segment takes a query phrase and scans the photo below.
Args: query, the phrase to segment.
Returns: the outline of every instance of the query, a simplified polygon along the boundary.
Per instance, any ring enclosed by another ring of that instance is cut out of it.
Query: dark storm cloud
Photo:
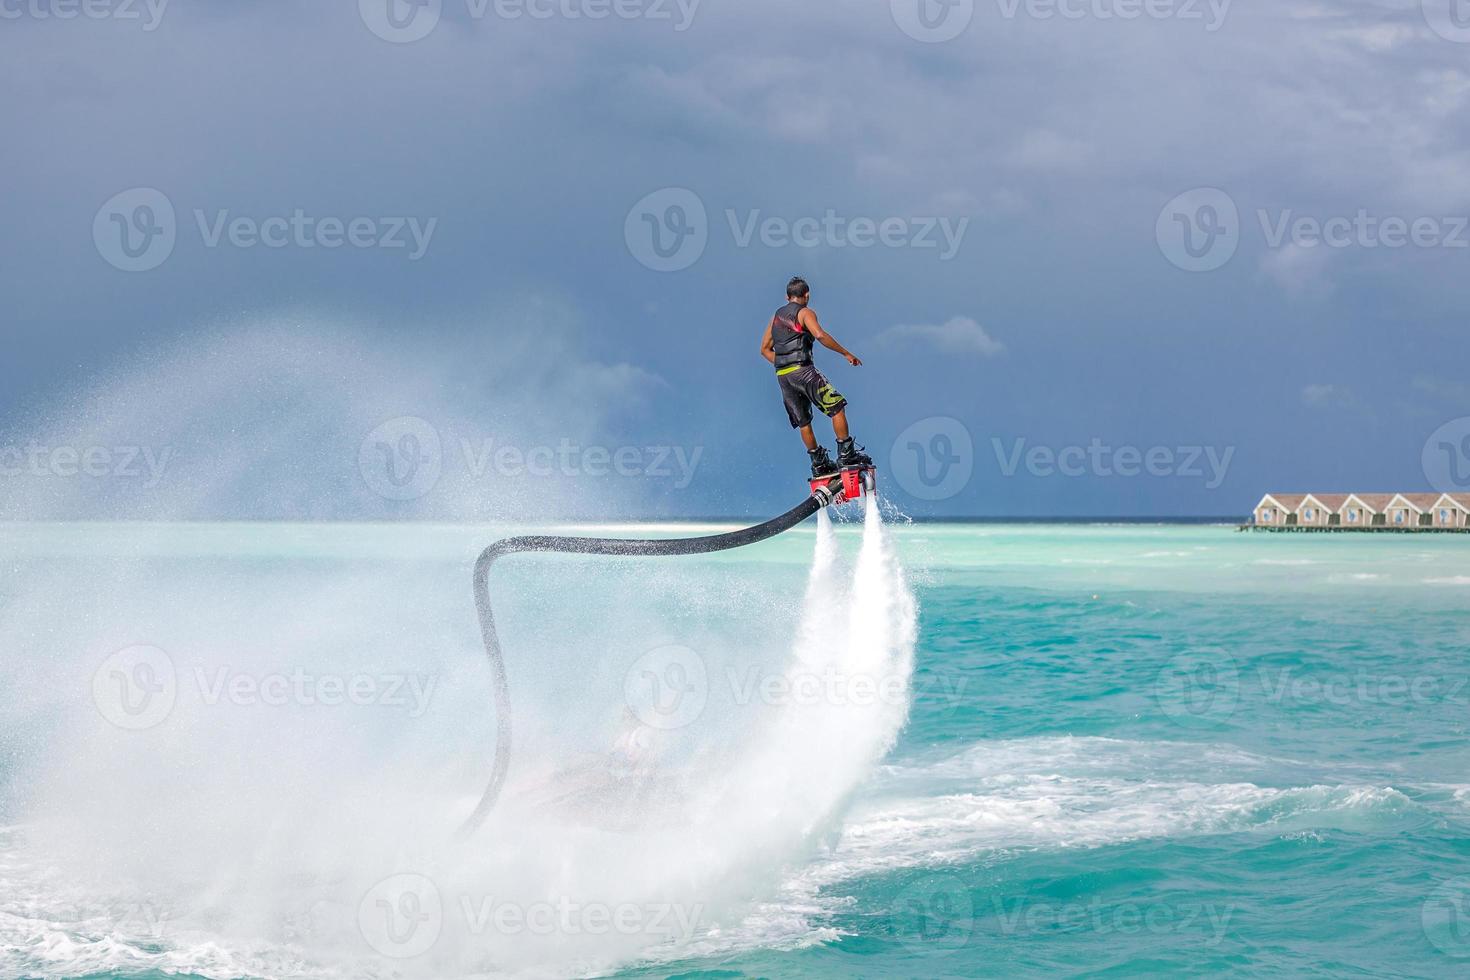
[[[4,3],[0,162],[8,179],[0,280],[7,299],[0,401],[11,434],[25,434],[35,411],[60,412],[128,358],[181,349],[213,325],[303,309],[372,335],[374,348],[435,353],[458,369],[535,336],[535,316],[476,316],[508,306],[572,310],[537,355],[628,382],[586,387],[593,415],[632,397],[646,405],[625,438],[705,447],[706,464],[686,494],[653,493],[648,506],[680,513],[761,512],[791,497],[803,462],[754,345],[788,275],[807,274],[823,319],[869,363],[859,373],[831,363],[863,441],[898,474],[944,463],[934,440],[954,418],[969,437],[972,476],[951,494],[916,506],[942,513],[1237,513],[1266,485],[1418,485],[1424,438],[1466,408],[1441,397],[1465,354],[1466,250],[1455,244],[1455,221],[1470,212],[1469,47],[1436,33],[1434,2],[1233,4],[990,0],[948,41],[925,44],[901,4],[674,3],[655,0],[395,4],[235,3],[104,5],[65,20],[28,1]],[[1234,452],[1220,484],[1164,467],[1123,475],[1091,447]],[[1185,210],[1203,260],[1178,253],[1166,204],[1197,187],[1223,190],[1238,219],[1217,242],[1194,202]],[[139,248],[164,205],[135,197],[98,217],[106,202],[141,187],[164,195],[174,237],[162,261],[105,254],[96,237],[130,232]],[[979,323],[1004,357],[958,356],[935,332],[894,327]],[[1086,461],[1079,472],[1012,462],[1018,444]],[[1307,388],[1353,392],[1353,413],[1336,426],[1330,400],[1303,398]],[[1395,220],[1438,232],[1393,246]],[[489,402],[469,388],[456,396],[471,415]]]

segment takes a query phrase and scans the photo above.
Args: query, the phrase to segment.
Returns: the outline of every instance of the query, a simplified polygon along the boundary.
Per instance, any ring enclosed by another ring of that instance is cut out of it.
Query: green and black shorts
[[[846,400],[812,364],[783,368],[777,372],[777,379],[792,428],[800,428],[810,425],[813,419],[813,404],[829,417],[842,411],[847,405]]]

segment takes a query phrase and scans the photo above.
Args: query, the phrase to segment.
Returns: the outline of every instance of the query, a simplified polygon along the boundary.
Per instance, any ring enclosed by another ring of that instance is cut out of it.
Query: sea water
[[[478,548],[513,529],[440,525],[21,524],[0,526],[0,975],[153,977],[690,976],[934,977],[1173,974],[1203,970],[1264,975],[1457,976],[1470,969],[1470,543],[1455,536],[1239,534],[1229,527],[881,524],[876,513],[808,524],[761,546],[704,558],[621,560],[519,556],[497,565],[490,585],[509,670],[515,736],[506,794],[481,829],[458,833],[488,774],[496,727],[468,578]],[[617,528],[597,533],[687,533],[715,528]]]

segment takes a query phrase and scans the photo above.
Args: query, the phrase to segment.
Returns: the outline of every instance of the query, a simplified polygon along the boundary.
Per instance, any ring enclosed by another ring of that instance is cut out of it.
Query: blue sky
[[[1433,461],[1470,436],[1466,314],[1470,307],[1470,12],[1463,0],[1245,3],[1007,0],[885,2],[790,5],[754,0],[479,0],[102,4],[80,18],[45,0],[6,0],[0,30],[6,231],[0,239],[5,357],[0,362],[0,498],[7,517],[105,516],[522,519],[771,513],[799,498],[805,459],[755,345],[791,274],[806,275],[824,323],[868,363],[856,371],[830,355],[818,361],[850,399],[853,429],[881,464],[891,498],[912,515],[1238,515],[1268,489],[1420,489],[1461,478]]]

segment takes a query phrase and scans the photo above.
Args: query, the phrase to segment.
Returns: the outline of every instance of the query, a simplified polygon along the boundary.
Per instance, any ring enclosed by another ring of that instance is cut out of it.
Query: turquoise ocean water
[[[749,692],[782,669],[801,630],[817,532],[811,525],[747,552],[669,564],[528,560],[496,570],[495,588],[517,710],[517,750],[506,813],[467,845],[448,832],[482,782],[494,731],[468,583],[469,562],[499,530],[441,526],[19,525],[0,528],[0,684],[4,685],[0,863],[0,975],[158,977],[516,975],[911,977],[1172,975],[1465,976],[1470,965],[1470,540],[1446,536],[1252,535],[1217,526],[888,525],[904,581],[865,582],[860,526],[842,525],[831,579],[855,582],[837,598],[869,613],[901,592],[918,600],[911,682],[901,703],[851,704],[822,688],[809,704]],[[687,677],[691,651],[703,673],[699,712],[667,727],[640,725],[639,677]],[[109,686],[119,677],[168,689],[170,708],[156,718],[118,714]],[[432,943],[372,932],[377,908],[438,917]],[[434,885],[408,897],[381,884],[403,874]],[[487,899],[522,916],[474,921]]]

